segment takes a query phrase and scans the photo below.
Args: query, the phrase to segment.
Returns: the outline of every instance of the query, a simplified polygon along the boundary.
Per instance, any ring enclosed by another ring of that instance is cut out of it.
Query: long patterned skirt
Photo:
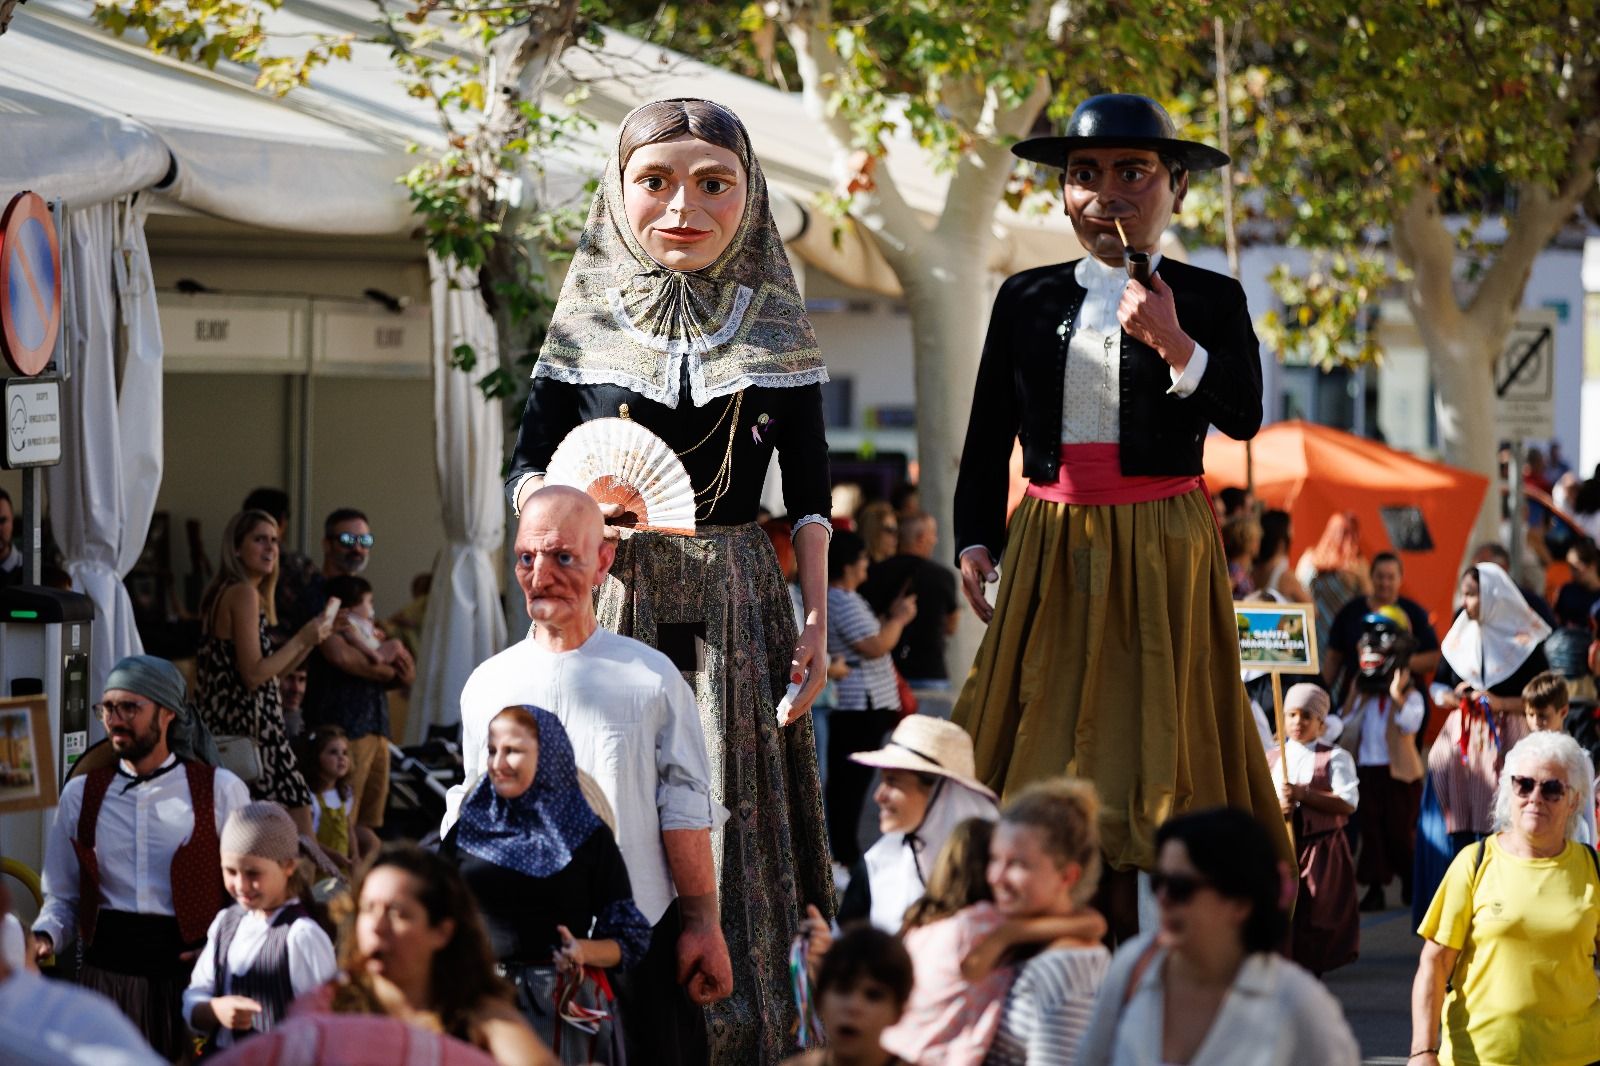
[[[733,996],[708,1009],[712,1062],[718,1066],[773,1066],[794,1052],[795,1011],[786,958],[809,902],[831,916],[834,896],[813,730],[809,716],[780,731],[774,708],[788,682],[788,670],[797,637],[789,595],[767,536],[755,525],[701,527],[693,538],[638,532],[623,540],[598,600],[598,618],[604,627],[655,646],[674,658],[695,691],[710,756],[712,797],[730,811],[730,819],[713,838],[723,928],[733,965]]]
[[[1071,505],[1024,497],[1009,525],[996,609],[952,717],[974,738],[977,776],[1003,795],[1050,776],[1069,774],[1093,781],[1101,797],[1101,846],[1111,867],[1150,869],[1155,859],[1154,832],[1163,820],[1188,810],[1225,805],[1249,810],[1272,833],[1286,864],[1295,862],[1241,680],[1236,623],[1218,533],[1204,492],[1194,491],[1168,499],[1125,505]]]

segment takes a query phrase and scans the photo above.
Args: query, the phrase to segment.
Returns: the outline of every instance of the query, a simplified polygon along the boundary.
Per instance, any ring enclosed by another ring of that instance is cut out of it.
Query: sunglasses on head
[[[1201,888],[1206,887],[1209,883],[1205,878],[1186,874],[1170,874],[1157,870],[1149,873],[1149,881],[1153,895],[1164,896],[1167,901],[1174,904],[1184,904],[1190,901]]]
[[[1529,797],[1537,785],[1541,797],[1548,802],[1558,802],[1564,795],[1568,787],[1565,782],[1555,779],[1538,780],[1528,777],[1513,775],[1511,781],[1516,794],[1520,799]]]
[[[374,536],[370,533],[357,534],[350,532],[340,532],[335,539],[340,545],[348,548],[358,546],[370,549],[374,542]]]

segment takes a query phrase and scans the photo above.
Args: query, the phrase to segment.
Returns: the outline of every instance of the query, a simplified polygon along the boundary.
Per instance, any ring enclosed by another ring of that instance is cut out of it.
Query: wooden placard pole
[[[1314,605],[1267,602],[1235,602],[1235,609],[1242,668],[1270,674],[1276,739],[1284,781],[1289,781],[1289,773],[1282,676],[1286,672],[1298,675],[1317,675],[1320,669],[1315,626],[1316,618]],[[1291,838],[1293,844],[1292,821],[1286,818]]]
[[[1289,781],[1289,775],[1284,705],[1280,670],[1271,670],[1271,676],[1275,726],[1280,758],[1280,765],[1285,783]],[[1295,845],[1292,816],[1285,816],[1285,822],[1292,849]]]

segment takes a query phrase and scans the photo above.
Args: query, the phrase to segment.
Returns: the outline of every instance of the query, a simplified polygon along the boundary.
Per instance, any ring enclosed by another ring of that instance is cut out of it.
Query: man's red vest
[[[194,828],[189,840],[175,850],[170,869],[172,896],[180,934],[185,945],[204,940],[211,921],[228,900],[221,873],[219,836],[216,827],[214,795],[214,768],[201,762],[180,760],[188,780],[194,816]],[[100,876],[97,856],[94,849],[100,808],[117,770],[113,765],[94,770],[87,775],[74,846],[80,869],[79,906],[79,935],[85,947],[92,942],[101,904]]]

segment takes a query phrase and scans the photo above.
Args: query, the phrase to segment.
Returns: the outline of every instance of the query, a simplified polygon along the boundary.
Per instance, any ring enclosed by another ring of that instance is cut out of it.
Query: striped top
[[[1028,961],[1021,970],[1005,1002],[998,1029],[985,1060],[985,1066],[1076,1066],[1078,1044],[1090,1023],[1096,997],[1109,966],[1110,954],[1103,946],[1049,950]]]
[[[1474,713],[1466,723],[1459,707],[1449,714],[1429,753],[1428,767],[1449,833],[1470,832],[1486,834],[1492,829],[1494,799],[1505,754],[1529,732],[1523,714]]]
[[[876,635],[880,629],[880,623],[867,601],[857,593],[837,587],[830,587],[827,595],[829,655],[843,655],[851,672],[835,683],[835,710],[899,709],[899,698],[891,655],[887,654],[866,659],[852,648],[855,643]]]

